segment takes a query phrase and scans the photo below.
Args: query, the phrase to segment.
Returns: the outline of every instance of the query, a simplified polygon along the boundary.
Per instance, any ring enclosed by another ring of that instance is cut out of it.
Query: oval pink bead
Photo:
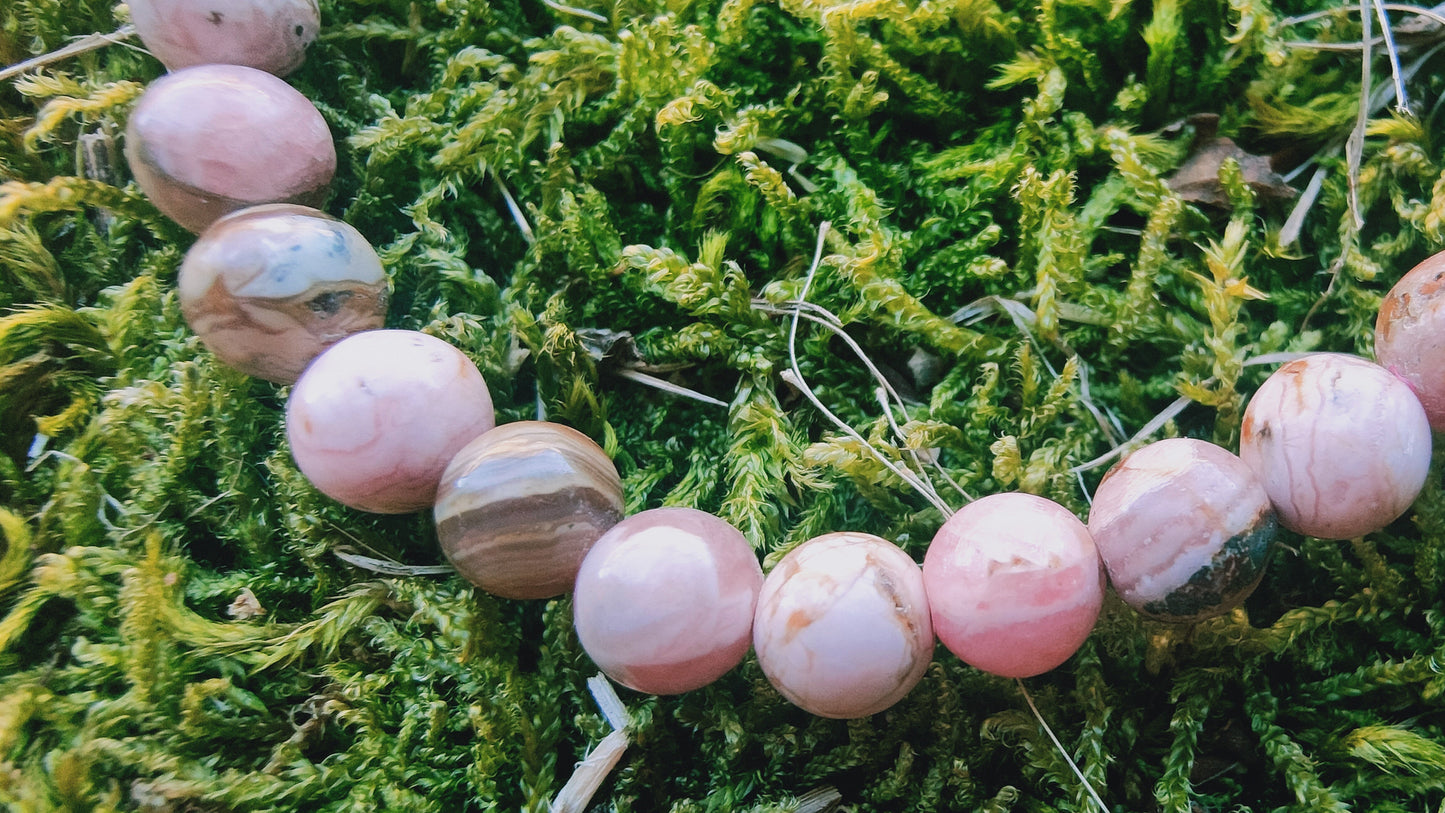
[[[378,513],[402,513],[432,506],[444,468],[461,447],[494,426],[494,411],[488,388],[473,361],[446,342],[416,331],[380,330],[356,334],[332,346],[310,365],[292,390],[287,404],[286,429],[293,457],[303,474],[323,493],[353,508]]]
[[[351,226],[312,208],[288,204],[268,204],[241,210],[214,222],[188,251],[178,276],[178,296],[185,319],[205,344],[221,361],[250,375],[281,383],[293,383],[316,356],[334,343],[354,333],[383,328],[390,292],[382,264],[368,242]]]
[[[1445,431],[1445,251],[1425,260],[1401,278],[1382,301],[1375,326],[1375,353],[1378,363],[1409,384],[1422,404],[1434,431]]]
[[[320,14],[316,0],[128,0],[133,23],[144,45],[171,70],[197,65],[218,63],[242,65],[283,76],[300,67],[305,58],[305,50],[316,37],[320,27]]]
[[[1095,492],[1087,526],[1119,596],[1138,611],[1167,621],[1193,621],[1221,614],[1242,603],[1259,583],[1268,560],[1277,528],[1276,515],[1262,484],[1242,460],[1219,446],[1201,440],[1178,438],[1155,442],[1134,451],[1107,473]]]
[[[439,544],[450,562],[464,578],[491,594],[510,599],[537,599],[560,595],[572,589],[585,554],[600,537],[622,519],[623,501],[620,476],[604,449],[586,435],[562,424],[540,421],[521,421],[502,425],[465,445],[445,468],[433,510]]]
[[[224,214],[255,204],[283,202],[317,206],[324,200],[336,166],[336,153],[327,124],[309,100],[271,73],[236,65],[203,65],[174,72],[152,82],[131,113],[126,132],[125,154],[139,187],[159,210],[187,229],[198,233]]]
[[[1260,478],[1284,526],[1299,533],[1326,539],[1348,539],[1379,530],[1405,512],[1423,487],[1431,459],[1431,432],[1425,411],[1407,385],[1385,369],[1360,357],[1324,352],[1287,363],[1270,376],[1250,400],[1242,424],[1240,457]]]
[[[584,650],[607,676],[635,690],[653,694],[675,694],[699,688],[713,682],[742,661],[750,646],[754,613],[763,580],[762,570],[750,545],[737,529],[715,516],[690,508],[659,508],[627,517],[601,537],[587,554],[577,575],[573,604],[576,629]]]
[[[932,611],[933,624],[941,642],[963,661],[985,672],[1008,677],[1030,677],[1057,667],[1071,657],[1092,631],[1102,606],[1106,576],[1096,548],[1084,524],[1058,503],[1024,493],[1004,493],[987,496],[961,508],[938,530],[925,556],[923,575]]]
[[[832,718],[856,718],[878,713],[898,702],[919,682],[931,661],[934,639],[921,572],[911,558],[889,541],[868,534],[842,532],[816,537],[791,550],[765,579],[754,620],[753,640],[759,664],[774,687],[791,702],[816,715]]]

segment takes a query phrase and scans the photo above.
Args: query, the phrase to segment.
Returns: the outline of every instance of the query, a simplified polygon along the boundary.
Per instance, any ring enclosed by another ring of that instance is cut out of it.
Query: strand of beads
[[[681,693],[716,679],[742,660],[751,641],[765,674],[785,697],[820,716],[853,717],[880,712],[907,694],[927,668],[936,634],[961,660],[1007,677],[1039,674],[1066,661],[1092,630],[1101,606],[1106,570],[1123,600],[1157,619],[1192,622],[1244,602],[1268,563],[1276,521],[1293,531],[1324,537],[1356,536],[1376,530],[1406,511],[1424,480],[1430,452],[1429,425],[1445,425],[1445,395],[1434,372],[1444,342],[1431,324],[1441,270],[1408,274],[1381,310],[1376,343],[1387,370],[1357,358],[1327,353],[1287,364],[1265,383],[1246,410],[1240,456],[1196,440],[1152,443],[1119,463],[1100,484],[1086,527],[1059,505],[1027,495],[1001,493],[970,504],[944,521],[921,568],[894,544],[865,534],[829,534],[796,547],[764,581],[756,557],[738,532],[714,516],[683,509],[662,509],[622,519],[621,483],[604,452],[583,435],[553,424],[527,422],[496,428],[485,381],[460,351],[418,332],[370,331],[337,344],[302,373],[287,406],[287,429],[298,466],[320,490],[353,507],[386,513],[433,507],[442,549],[463,575],[489,592],[512,598],[548,597],[573,589],[578,637],[591,657],[619,682],[645,692]],[[285,383],[341,334],[379,326],[386,296],[375,271],[323,273],[309,283],[270,284],[271,260],[232,260],[219,247],[269,233],[261,212],[250,211],[218,221],[187,258],[181,284],[188,320],[220,358],[254,374]],[[193,99],[244,84],[268,85],[239,70],[175,75],[149,92],[134,115],[127,146],[137,175],[159,207],[197,231],[236,204],[316,194],[316,160],[261,193],[242,183],[267,173],[236,165],[212,176],[192,171],[201,140],[225,141],[214,122],[177,126]],[[346,230],[292,206],[283,216],[311,218],[306,228],[334,236]],[[345,311],[334,333],[308,324]],[[244,266],[251,270],[233,280],[219,269]],[[366,253],[354,247],[344,253],[349,263]],[[286,337],[317,336],[306,347]],[[270,107],[291,103],[277,90]]]

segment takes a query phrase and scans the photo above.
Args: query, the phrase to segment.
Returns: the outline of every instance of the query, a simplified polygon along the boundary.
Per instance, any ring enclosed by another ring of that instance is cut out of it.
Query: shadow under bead
[[[434,509],[438,539],[445,555],[464,578],[493,595],[513,599],[549,598],[571,591],[583,559],[594,542],[623,518],[621,478],[604,450],[582,432],[551,422],[524,421],[499,426],[470,442],[455,455],[442,476]]]
[[[312,360],[331,345],[354,333],[383,328],[389,299],[388,283],[380,260],[365,238],[349,225],[313,208],[286,204],[271,204],[248,208],[224,217],[207,229],[188,252],[179,272],[178,295],[186,321],[211,351],[225,363],[245,373],[277,383],[293,383]]]

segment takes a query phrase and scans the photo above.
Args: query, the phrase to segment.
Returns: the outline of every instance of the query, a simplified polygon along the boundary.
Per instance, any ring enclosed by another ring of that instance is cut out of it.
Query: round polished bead
[[[132,172],[141,189],[158,209],[187,229],[199,233],[222,215],[254,204],[280,202],[318,205],[325,197],[336,167],[336,153],[327,124],[310,101],[279,78],[263,71],[236,65],[202,65],[170,73],[151,83],[131,113],[127,127],[125,152]]]
[[[1353,538],[1382,528],[1408,509],[1423,486],[1431,459],[1431,431],[1423,408],[1405,383],[1383,368],[1364,359],[1344,354],[1320,353],[1287,363],[1270,376],[1250,400],[1242,421],[1240,458],[1260,477],[1283,526],[1299,533],[1326,539]]]
[[[568,427],[550,422],[524,421],[504,425],[473,440],[457,453],[443,473],[434,511],[439,542],[448,559],[464,578],[491,594],[510,599],[548,598],[572,590],[581,562],[592,544],[622,518],[623,504],[620,477],[604,450],[586,435]]]
[[[1408,383],[1420,401],[1434,430],[1445,431],[1445,251],[1425,260],[1401,278],[1382,301],[1377,317],[1375,332],[1375,353],[1378,363]]]
[[[378,330],[355,334],[326,350],[305,371],[292,390],[287,404],[286,429],[293,457],[303,474],[323,493],[353,508],[378,513],[404,513],[427,507],[434,502],[442,472],[459,449],[494,426],[494,411],[488,388],[475,364],[464,354],[443,340],[416,331]]]
[[[283,76],[300,67],[305,58],[305,50],[316,37],[321,26],[317,0],[128,0],[132,21],[144,45],[171,70],[197,65],[218,63],[242,65]]]
[[[941,642],[961,660],[981,670],[1006,677],[1029,677],[1053,669],[1068,659],[1088,637],[1102,608],[1106,574],[1088,530],[1069,510],[1044,498],[1022,493],[1003,493],[987,496],[965,506],[946,521],[932,540],[922,568],[932,612],[933,624]]]
[[[184,317],[203,342],[222,361],[250,375],[281,383],[293,383],[312,359],[335,342],[355,333],[384,326],[389,293],[386,275],[374,250],[356,229],[315,209],[288,204],[269,204],[242,210],[215,221],[189,250],[179,272],[178,295]]]
[[[1222,448],[1201,440],[1178,438],[1154,442],[1132,453],[1109,471],[1096,489],[1087,526],[1119,596],[1138,611],[1163,620],[1180,622],[1197,620],[1225,613],[1243,602],[1262,578],[1277,530],[1276,516],[1261,482],[1239,458]]]
[[[866,533],[831,533],[809,540],[788,553],[766,578],[759,600],[752,634],[758,662],[769,680],[787,700],[816,715],[832,718],[856,718],[878,713],[898,702],[918,683],[931,661],[934,640],[921,573],[916,562],[890,542]]]
[[[675,694],[699,688],[713,682],[739,663],[750,647],[753,618],[764,574],[751,547],[738,529],[710,514],[690,508],[658,508],[627,517],[604,534],[587,553],[578,572],[573,602],[575,623],[581,646],[610,678],[633,689],[652,694]]]

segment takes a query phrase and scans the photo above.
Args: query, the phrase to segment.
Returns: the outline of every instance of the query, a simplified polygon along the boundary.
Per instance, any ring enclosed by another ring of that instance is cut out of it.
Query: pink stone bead
[[[405,513],[433,505],[443,470],[461,447],[494,426],[494,411],[488,388],[473,361],[445,341],[415,331],[380,330],[356,334],[328,349],[309,366],[291,392],[287,405],[286,428],[292,454],[302,473],[323,493],[353,508],[378,513]]]
[[[612,679],[635,690],[653,694],[675,694],[706,686],[736,666],[746,654],[751,642],[754,613],[763,580],[762,570],[750,545],[737,529],[715,516],[690,508],[660,508],[629,516],[602,536],[588,552],[577,575],[573,605],[578,638],[591,659]]]
[[[438,540],[446,557],[465,579],[494,595],[511,599],[551,598],[571,590],[588,549],[623,517],[622,485],[616,468],[604,450],[586,435],[562,424],[538,421],[521,421],[500,426],[465,445],[448,464],[442,476],[434,510]]]
[[[1378,363],[1408,383],[1420,400],[1434,431],[1445,431],[1445,251],[1425,260],[1401,278],[1384,299],[1380,307],[1375,328],[1375,352]]]
[[[1285,364],[1267,379],[1247,405],[1242,426],[1240,457],[1258,475],[1285,527],[1302,534],[1329,539],[1350,539],[1382,528],[1405,512],[1423,487],[1431,459],[1431,430],[1424,410],[1407,385],[1384,368],[1356,356],[1322,352]]]
[[[759,664],[774,687],[791,702],[816,715],[832,718],[858,718],[883,711],[904,697],[921,679],[931,660],[934,643],[921,571],[908,555],[888,541],[865,533],[831,533],[809,540],[788,553],[765,580],[755,616],[753,638]]]
[[[1276,533],[1277,519],[1262,483],[1240,459],[1223,448],[1201,440],[1179,438],[1157,441],[1133,452],[1108,472],[1095,492],[1087,526],[1118,594],[1127,604],[1144,613],[1168,621],[1193,621],[1225,613],[1244,601],[1262,578]]]
[[[205,231],[187,253],[178,276],[178,296],[186,321],[211,351],[225,363],[248,374],[279,383],[293,383],[309,363],[326,348],[353,333],[383,328],[390,294],[385,272],[373,248],[354,228],[315,209],[288,204],[270,204],[248,208],[222,218]]]
[[[197,65],[219,63],[242,65],[284,76],[304,63],[306,48],[316,37],[320,27],[320,15],[316,0],[128,0],[133,23],[144,45],[171,70]]]
[[[157,208],[187,229],[199,233],[224,214],[258,203],[287,202],[315,206],[323,202],[336,167],[336,153],[327,124],[310,101],[279,78],[263,71],[236,65],[202,65],[170,73],[151,83],[131,113],[127,128],[125,151],[131,171],[142,190]]]
[[[1067,509],[1049,500],[1023,493],[1002,493],[985,497],[963,507],[943,524],[931,542],[922,568],[935,630],[944,645],[965,662],[981,670],[1006,677],[1028,677],[1051,670],[1066,661],[1088,637],[1102,608],[1106,574],[1087,528]]]

